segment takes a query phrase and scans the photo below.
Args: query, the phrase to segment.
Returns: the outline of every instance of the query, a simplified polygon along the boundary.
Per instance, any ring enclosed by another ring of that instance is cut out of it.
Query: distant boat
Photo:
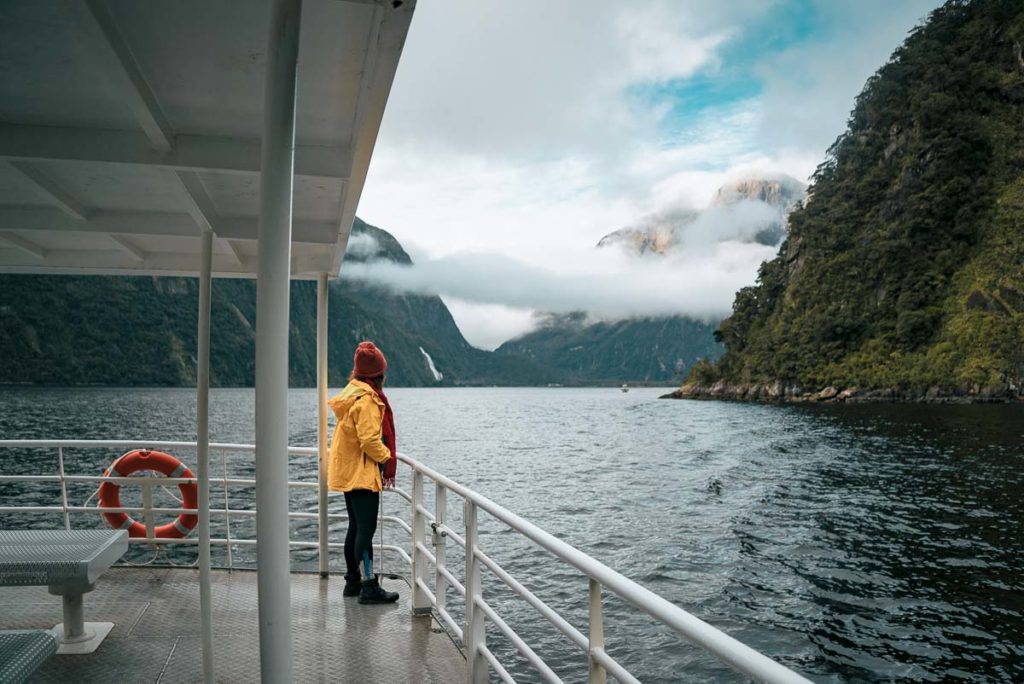
[[[623,384],[620,389],[621,389],[622,392],[625,393],[629,391],[629,387],[628,384]]]

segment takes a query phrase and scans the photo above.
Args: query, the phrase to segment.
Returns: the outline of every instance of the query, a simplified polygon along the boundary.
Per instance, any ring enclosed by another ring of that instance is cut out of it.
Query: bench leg
[[[83,593],[63,593],[62,597],[64,622],[56,626],[54,630],[60,637],[58,649],[58,654],[84,654],[94,652],[113,628],[114,624],[110,622],[92,623],[84,623]]]
[[[85,631],[83,604],[83,594],[65,594],[62,596],[63,608],[63,615],[64,619],[62,641],[66,643],[81,641],[88,638]]]

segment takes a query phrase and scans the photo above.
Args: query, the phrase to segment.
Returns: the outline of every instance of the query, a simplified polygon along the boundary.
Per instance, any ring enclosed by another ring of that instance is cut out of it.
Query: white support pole
[[[442,530],[447,520],[447,490],[442,483],[438,482],[435,485],[435,525],[433,537],[435,560],[435,603],[440,615],[446,608],[446,598],[448,582],[442,571],[447,570],[446,549],[447,533]]]
[[[321,273],[318,278],[317,297],[317,386],[318,408],[318,445],[319,457],[318,490],[319,562],[319,573],[322,578],[327,578],[329,573],[329,539],[327,474],[328,440],[327,434],[328,428],[327,403],[328,383],[328,339],[328,281],[326,273]]]
[[[213,234],[207,230],[202,233],[197,342],[197,452],[198,506],[198,525],[199,529],[198,560],[200,575],[200,602],[203,680],[207,684],[212,684],[214,679],[210,538],[209,431],[210,330],[212,271],[212,254]]]
[[[64,452],[63,447],[58,447],[58,464],[62,498],[63,516],[65,530],[70,531],[69,508],[67,489],[67,485],[65,477],[64,458]]]
[[[292,640],[290,613],[289,495],[288,486],[288,369],[290,260],[298,52],[302,1],[298,0],[273,0],[270,14],[264,101],[264,128],[261,165],[257,303],[255,426],[257,561],[261,681],[282,684],[293,683]]]

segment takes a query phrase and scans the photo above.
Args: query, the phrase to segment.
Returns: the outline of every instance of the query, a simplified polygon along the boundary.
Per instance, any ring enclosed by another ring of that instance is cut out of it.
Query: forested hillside
[[[742,289],[717,333],[727,351],[718,363],[696,366],[679,394],[749,398],[1007,398],[1021,395],[1024,377],[1024,4],[1018,0],[954,0],[933,12],[865,86],[854,107],[847,130],[835,143],[815,175],[806,205],[790,214],[790,231],[779,257],[762,265],[757,285]]]
[[[679,382],[698,359],[716,359],[721,353],[721,347],[713,338],[714,325],[682,316],[645,318],[592,322],[583,312],[563,315],[551,315],[534,331],[505,343],[496,350],[497,354],[523,356],[564,373],[570,382],[626,382],[664,385]]]
[[[6,275],[0,277],[0,383],[63,385],[173,386],[194,384],[198,283],[194,278]],[[552,381],[552,372],[520,357],[500,357],[471,347],[462,336],[442,301],[436,297],[394,294],[358,281],[343,280],[331,284],[329,302],[329,364],[331,384],[339,385],[350,371],[352,350],[361,339],[373,339],[389,354],[389,382],[396,385],[507,384],[543,384]],[[242,279],[214,279],[212,290],[211,335],[211,382],[216,386],[250,386],[254,381],[256,292],[255,281]],[[294,387],[315,385],[316,343],[316,283],[296,280],[291,290],[290,382]],[[385,258],[408,263],[410,259],[392,235],[355,219],[353,242],[374,245],[372,254],[350,252],[345,259]],[[429,354],[443,379],[436,379],[423,352]]]

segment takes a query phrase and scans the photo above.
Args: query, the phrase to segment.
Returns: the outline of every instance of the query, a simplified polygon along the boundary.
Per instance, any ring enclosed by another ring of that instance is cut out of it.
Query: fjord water
[[[1022,681],[1024,675],[1024,407],[903,405],[785,406],[657,400],[658,389],[573,389],[395,389],[391,389],[401,450],[511,509],[656,592],[816,681]],[[194,439],[194,394],[187,390],[0,389],[0,438]],[[645,682],[743,680],[607,592],[605,606],[607,650]],[[481,548],[586,633],[587,581],[482,515]],[[485,571],[484,596],[567,681],[584,681],[585,656]],[[252,443],[253,391],[213,390],[211,413],[212,440]],[[314,444],[315,391],[292,390],[289,420],[292,444]],[[53,471],[56,457],[49,451],[0,452],[0,473]],[[0,486],[3,502],[54,504],[54,488]],[[69,471],[98,473],[116,453],[69,450]],[[4,516],[0,523],[39,526],[60,525],[60,516]],[[225,458],[231,475],[252,477],[251,455]],[[316,462],[296,458],[292,478],[315,480]],[[514,660],[513,649],[490,629],[487,640],[500,655]],[[294,523],[292,536],[316,539],[313,522]],[[315,511],[315,498],[309,492],[295,494],[295,508]],[[393,525],[384,530],[385,543],[409,544]],[[252,548],[235,547],[234,563],[252,562]],[[231,494],[232,507],[251,503],[251,490]],[[389,511],[406,512],[408,506],[394,495],[385,499]],[[454,528],[461,522],[461,509],[450,496],[449,513]],[[314,554],[296,552],[296,567],[313,567]],[[251,520],[232,520],[233,535],[251,531]],[[457,569],[463,558],[449,542],[449,563]],[[86,500],[89,490],[72,488],[71,504]],[[345,523],[332,524],[332,540],[340,541]],[[186,549],[170,559],[187,563],[195,557]],[[93,515],[74,518],[81,527],[95,524]],[[534,681],[527,668],[515,667],[522,681]],[[214,517],[213,536],[223,536],[223,523]],[[223,456],[215,454],[213,473],[219,475]],[[215,563],[225,563],[224,549],[214,550]],[[143,561],[150,553],[138,548],[132,558]],[[224,501],[215,487],[212,501]]]

